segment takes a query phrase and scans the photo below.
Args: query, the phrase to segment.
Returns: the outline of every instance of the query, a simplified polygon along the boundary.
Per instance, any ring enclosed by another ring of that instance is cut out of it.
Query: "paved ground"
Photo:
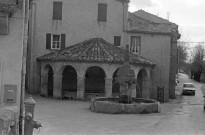
[[[196,83],[198,89],[196,96],[193,97],[189,96],[177,96],[177,98],[167,103],[161,104],[161,113],[149,114],[116,114],[118,115],[110,114],[104,114],[91,112],[89,108],[89,102],[78,101],[64,100],[60,100],[49,98],[34,96],[34,98],[37,103],[35,109],[35,119],[41,121],[43,126],[40,130],[34,130],[34,134],[45,135],[106,135],[205,135],[205,114],[203,110],[203,99],[202,94],[199,87],[203,84]],[[190,81],[186,75],[181,75],[180,82],[177,88],[177,91],[180,95],[180,91],[182,83],[186,81]]]

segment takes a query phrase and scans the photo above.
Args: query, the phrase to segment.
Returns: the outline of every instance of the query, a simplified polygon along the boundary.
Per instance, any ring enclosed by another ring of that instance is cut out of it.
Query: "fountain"
[[[120,84],[120,93],[119,98],[114,98],[100,97],[92,98],[90,102],[90,109],[94,112],[104,113],[119,114],[123,113],[126,114],[130,114],[149,113],[156,113],[160,112],[160,104],[156,100],[139,98],[133,98],[131,97],[132,93],[132,85],[136,85],[137,83],[137,79],[135,79],[135,74],[134,70],[130,67],[129,60],[129,55],[127,52],[125,55],[125,62],[123,66],[121,67],[117,73],[116,81]]]

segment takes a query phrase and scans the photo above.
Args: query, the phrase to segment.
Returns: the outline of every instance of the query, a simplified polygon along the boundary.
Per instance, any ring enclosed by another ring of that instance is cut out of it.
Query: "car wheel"
[[[195,93],[193,93],[193,96],[195,96]]]

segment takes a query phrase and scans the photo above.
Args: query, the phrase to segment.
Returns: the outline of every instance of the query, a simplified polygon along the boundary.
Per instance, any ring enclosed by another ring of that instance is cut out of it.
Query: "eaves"
[[[163,35],[167,35],[171,36],[173,34],[170,32],[159,32],[151,31],[147,31],[133,30],[127,30],[127,33],[135,33],[148,34],[152,34]]]

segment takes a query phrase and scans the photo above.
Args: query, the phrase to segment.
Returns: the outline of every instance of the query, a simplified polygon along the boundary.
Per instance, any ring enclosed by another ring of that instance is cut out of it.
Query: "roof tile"
[[[66,61],[85,62],[92,62],[111,63],[123,63],[124,61],[124,56],[126,52],[126,51],[109,43],[103,39],[101,38],[93,38],[83,42],[67,47],[67,48],[46,54],[38,58],[37,59],[37,60],[42,61]],[[150,65],[152,66],[156,64],[147,59],[143,58],[138,55],[133,54],[129,53],[130,58],[130,62],[133,64],[141,64]]]

